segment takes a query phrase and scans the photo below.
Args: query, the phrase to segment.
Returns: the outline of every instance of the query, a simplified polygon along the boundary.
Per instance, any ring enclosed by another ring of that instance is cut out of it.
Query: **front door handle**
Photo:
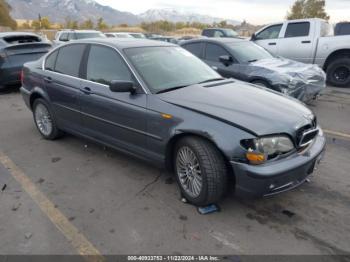
[[[277,45],[277,43],[275,42],[270,42],[272,43],[268,43],[268,45]]]
[[[305,44],[310,44],[312,42],[309,40],[307,41],[303,41],[300,43]]]
[[[92,88],[86,87],[85,87],[82,89],[81,90],[84,94],[89,95],[93,93],[91,89]]]
[[[44,77],[44,81],[47,83],[52,83],[52,78],[50,77]]]

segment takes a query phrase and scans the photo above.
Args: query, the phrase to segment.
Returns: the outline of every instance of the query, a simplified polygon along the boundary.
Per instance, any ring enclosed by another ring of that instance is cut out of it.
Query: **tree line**
[[[5,0],[0,0],[0,26],[10,27],[12,30],[16,29],[17,25],[16,21],[10,16],[10,12],[11,8],[7,3]]]

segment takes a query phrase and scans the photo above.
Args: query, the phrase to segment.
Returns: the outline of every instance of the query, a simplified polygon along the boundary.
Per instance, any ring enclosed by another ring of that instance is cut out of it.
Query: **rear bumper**
[[[262,165],[256,166],[243,163],[231,162],[232,167],[235,174],[236,182],[236,186],[235,191],[237,196],[244,197],[261,197],[273,195],[294,189],[304,183],[309,176],[313,173],[315,166],[319,163],[323,156],[325,148],[326,140],[324,136],[319,135],[311,146],[307,150],[302,153],[296,153],[289,157]]]

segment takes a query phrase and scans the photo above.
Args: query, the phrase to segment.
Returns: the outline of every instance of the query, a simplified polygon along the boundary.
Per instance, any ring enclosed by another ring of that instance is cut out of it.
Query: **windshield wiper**
[[[258,61],[258,59],[252,59],[254,60],[250,60],[247,62],[252,63]]]
[[[209,79],[198,83],[198,84],[202,84],[216,81],[224,80],[226,78],[211,78],[213,79]]]
[[[178,86],[169,88],[162,90],[156,92],[156,94],[159,94],[168,92],[183,88],[187,87],[189,85],[181,85],[183,86]]]

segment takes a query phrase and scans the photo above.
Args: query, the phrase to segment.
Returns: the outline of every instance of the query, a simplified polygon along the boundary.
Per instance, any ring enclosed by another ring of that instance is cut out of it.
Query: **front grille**
[[[299,147],[304,147],[310,143],[317,135],[319,131],[318,129],[314,129],[312,130],[311,130],[304,132],[301,138],[299,143]]]
[[[300,148],[304,147],[310,143],[317,135],[319,131],[317,128],[317,118],[315,117],[311,120],[310,124],[304,126],[297,130],[296,135],[296,141],[298,148]]]

